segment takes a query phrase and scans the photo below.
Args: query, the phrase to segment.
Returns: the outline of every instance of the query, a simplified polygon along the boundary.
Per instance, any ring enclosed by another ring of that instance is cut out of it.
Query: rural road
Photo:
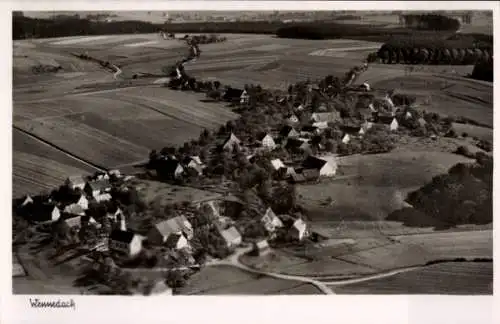
[[[331,285],[342,285],[358,283],[371,280],[379,279],[410,271],[417,270],[422,268],[425,266],[413,266],[397,269],[391,270],[384,272],[371,275],[368,275],[357,278],[341,280],[329,281],[323,281],[324,284]]]
[[[249,246],[237,249],[235,253],[230,256],[226,259],[222,260],[215,260],[206,265],[208,266],[225,265],[236,267],[242,270],[256,274],[265,275],[276,278],[281,279],[288,280],[297,281],[314,285],[319,289],[325,294],[330,295],[335,294],[332,289],[327,286],[323,283],[319,281],[310,278],[299,276],[295,276],[287,275],[276,273],[257,270],[247,266],[243,264],[239,261],[239,257],[251,251],[253,247]]]

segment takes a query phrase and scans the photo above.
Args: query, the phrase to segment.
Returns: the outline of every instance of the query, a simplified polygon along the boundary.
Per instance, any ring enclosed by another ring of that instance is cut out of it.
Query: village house
[[[334,157],[323,157],[319,158],[317,157],[309,156],[303,161],[302,165],[304,169],[315,169],[319,171],[319,176],[328,177],[335,176],[337,169],[337,164]]]
[[[265,228],[269,233],[273,233],[279,228],[283,227],[283,223],[282,222],[276,215],[271,208],[267,208],[266,212],[265,213],[261,219],[261,221]]]
[[[420,117],[417,121],[417,122],[421,128],[425,128],[427,124],[427,123],[424,118]]]
[[[341,140],[343,144],[348,144],[350,141],[350,135],[347,133],[345,133]]]
[[[258,241],[253,244],[253,254],[257,256],[264,256],[270,253],[270,248],[269,244],[267,240],[260,240],[262,241]]]
[[[377,122],[382,124],[387,125],[390,131],[394,131],[398,130],[399,126],[399,124],[396,118],[391,115],[387,115],[385,114],[383,115],[379,115],[377,121]]]
[[[113,176],[116,178],[121,178],[121,172],[119,170],[113,169],[115,170],[110,170],[108,173],[110,177]]]
[[[281,167],[277,172],[277,177],[280,179],[288,179],[294,174],[296,174],[295,169],[294,167]]]
[[[341,120],[340,113],[336,111],[334,112],[312,113],[311,117],[311,121],[314,123],[322,122],[326,122],[326,123],[339,121]]]
[[[51,203],[44,203],[39,206],[39,208],[36,208],[34,218],[39,221],[45,222],[49,222],[49,221],[53,222],[58,220],[61,216],[61,212],[59,208],[53,204]]]
[[[85,192],[89,195],[95,198],[100,195],[106,193],[110,191],[112,187],[108,179],[102,179],[100,180],[90,181],[86,184],[85,188]]]
[[[22,201],[20,205],[20,207],[25,207],[34,203],[33,199],[30,197],[32,196],[26,195]]]
[[[142,248],[142,244],[143,238],[131,231],[125,231],[118,229],[114,229],[111,233],[109,237],[109,250],[121,254],[125,255],[129,257],[133,257],[137,255],[141,252]]]
[[[89,202],[85,195],[84,194],[80,194],[80,195],[73,196],[68,202],[71,204],[75,204],[80,206],[83,210],[87,210],[88,208]]]
[[[286,168],[285,164],[279,159],[274,159],[270,161],[270,162],[275,172],[283,168]]]
[[[236,149],[239,149],[240,147],[241,141],[232,133],[231,133],[222,145],[222,149],[226,151],[232,152]]]
[[[325,129],[329,127],[328,122],[324,121],[320,121],[322,122],[315,122],[311,125],[314,127],[319,128],[317,129],[321,130]]]
[[[96,226],[98,229],[101,225],[93,218],[89,216],[76,216],[69,218],[65,219],[62,223],[63,228],[67,231],[74,230],[79,231],[85,223],[86,224]]]
[[[290,138],[296,138],[300,136],[299,132],[296,131],[292,126],[286,125],[281,129],[280,133],[280,137],[285,138],[283,139]]]
[[[294,153],[300,151],[304,151],[310,148],[310,146],[307,140],[298,138],[289,138],[286,143],[285,148],[285,149]]]
[[[63,212],[70,215],[84,216],[85,215],[85,211],[80,205],[76,204],[69,204],[71,205],[67,205],[64,209]]]
[[[296,220],[295,220],[288,232],[289,236],[290,239],[298,241],[302,241],[303,239],[307,237],[308,232],[306,223],[301,219],[300,218]]]
[[[187,238],[182,234],[176,233],[172,233],[174,234],[170,234],[166,240],[165,245],[166,247],[177,250],[178,250],[190,247]]]
[[[184,173],[185,172],[184,168],[181,163],[181,162],[176,159],[167,158],[162,161],[161,166],[161,172],[169,178],[172,179],[177,179],[181,177]]]
[[[82,175],[78,175],[80,176],[71,176],[66,179],[65,184],[70,188],[74,190],[78,188],[82,190],[85,188],[86,184],[86,182]]]
[[[226,89],[223,95],[223,100],[231,102],[241,102],[242,98],[245,98],[249,96],[247,95],[245,90],[237,89],[238,88],[233,88],[229,87],[231,88]]]
[[[307,126],[303,126],[300,132],[300,135],[305,137],[309,137],[320,134],[321,132],[321,130],[317,127],[310,125],[305,125]]]
[[[117,222],[119,216],[124,216],[123,212],[118,206],[113,204],[113,206],[106,211],[106,213],[105,217],[109,219],[112,222]]]
[[[369,84],[365,82],[365,84],[364,82],[361,86],[362,89],[368,92],[371,91],[371,88]]]
[[[266,133],[262,133],[257,137],[257,141],[261,146],[262,147],[266,149],[271,150],[275,149],[276,145],[276,144],[273,138],[270,134]]]
[[[154,225],[152,229],[148,233],[147,237],[149,242],[153,244],[160,245],[165,244],[170,235],[175,234],[181,234],[185,235],[188,240],[191,240],[193,236],[193,230],[192,226],[189,222],[185,217],[186,216],[181,215],[161,222]]]
[[[247,104],[249,101],[250,97],[246,90],[243,90],[243,91],[240,96],[240,104]]]
[[[198,175],[202,175],[205,167],[201,160],[198,156],[194,156],[190,157],[186,157],[183,162],[183,163],[185,167],[190,169],[195,170]]]
[[[226,229],[220,229],[219,232],[221,236],[224,240],[226,242],[226,246],[230,249],[232,249],[236,247],[242,243],[242,239],[241,235],[234,226],[233,226]]]

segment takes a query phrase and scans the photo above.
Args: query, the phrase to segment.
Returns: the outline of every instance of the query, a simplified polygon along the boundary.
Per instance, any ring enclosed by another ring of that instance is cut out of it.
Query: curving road
[[[238,248],[234,254],[223,260],[214,260],[207,264],[207,266],[226,265],[236,267],[242,270],[256,274],[269,276],[280,279],[296,281],[311,284],[318,288],[325,294],[330,295],[335,294],[326,284],[316,280],[307,277],[299,276],[295,276],[276,273],[258,270],[247,266],[243,264],[239,261],[239,257],[251,251],[253,247],[247,246],[242,248]]]

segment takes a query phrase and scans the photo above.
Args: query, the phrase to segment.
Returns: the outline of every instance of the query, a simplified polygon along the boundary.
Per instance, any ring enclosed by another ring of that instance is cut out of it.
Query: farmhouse
[[[184,168],[181,164],[177,159],[165,158],[161,163],[161,167],[160,165],[161,170],[160,172],[167,177],[171,179],[176,179],[182,176],[185,172]]]
[[[35,215],[36,220],[41,221],[56,221],[60,218],[61,214],[61,213],[58,207],[53,204],[49,203],[44,203],[46,204],[42,204],[37,208],[35,209],[36,217]]]
[[[221,236],[225,241],[226,242],[226,246],[231,249],[241,244],[242,240],[242,238],[240,234],[234,226],[233,226],[224,230],[220,230],[219,232]]]
[[[421,117],[421,119],[420,117],[417,121],[419,125],[421,128],[425,128],[427,124],[427,123],[424,118]]]
[[[20,207],[25,207],[34,203],[33,199],[30,197],[32,196],[26,195],[24,199],[23,198],[21,205],[20,203]]]
[[[371,91],[371,88],[369,84],[365,82],[366,83],[363,83],[361,87],[362,87],[363,90],[367,91]]]
[[[270,134],[265,133],[261,133],[257,138],[258,143],[264,148],[271,150],[273,150],[276,146],[276,144],[273,138]]]
[[[123,216],[123,211],[116,205],[114,205],[114,206],[108,209],[105,216],[113,222],[116,222],[118,218],[118,217]]]
[[[328,122],[324,121],[320,121],[322,122],[314,122],[312,125],[312,126],[317,128],[321,130],[328,128]]]
[[[240,96],[240,102],[241,104],[245,104],[249,102],[249,99],[250,97],[246,90],[243,90],[242,94]]]
[[[95,198],[100,195],[110,191],[111,189],[111,185],[108,179],[101,179],[101,180],[97,180],[88,182],[85,187],[85,192],[86,190],[87,194]]]
[[[169,235],[165,243],[165,245],[169,248],[173,249],[178,250],[185,248],[189,246],[188,240],[186,238],[183,234],[175,233],[170,235]]]
[[[222,146],[223,150],[227,151],[232,152],[236,149],[239,149],[240,147],[241,142],[232,132],[224,142]]]
[[[349,134],[346,133],[342,138],[342,143],[347,144],[350,142],[350,138]]]
[[[178,216],[173,218],[166,220],[156,224],[148,233],[148,238],[149,242],[153,243],[158,245],[165,244],[170,235],[175,234],[183,234],[188,240],[192,239],[193,235],[193,230],[192,226],[187,219],[183,216]]]
[[[307,236],[307,226],[305,222],[301,219],[300,218],[296,220],[295,221],[289,230],[289,236],[292,240],[296,240],[301,241]]]
[[[95,225],[93,226],[99,227],[100,224],[93,218],[89,216],[76,216],[64,220],[62,224],[64,229],[68,231],[73,230],[77,230],[81,229],[83,225],[88,224]]]
[[[286,168],[286,167],[283,162],[279,159],[274,159],[270,161],[270,162],[274,170],[277,171],[281,169],[282,168]]]
[[[265,228],[269,233],[271,233],[275,232],[277,228],[279,228],[283,227],[283,223],[281,221],[272,210],[271,208],[268,208],[265,213],[261,219],[261,221]]]
[[[70,188],[74,190],[78,188],[82,190],[85,188],[86,182],[84,178],[80,175],[81,176],[71,176],[67,178],[65,184]]]
[[[340,115],[340,113],[335,111],[336,112],[333,112],[313,113],[311,116],[311,121],[316,123],[319,122],[324,122],[328,123],[331,122],[335,122],[341,120]]]
[[[237,101],[241,101],[242,97],[249,96],[247,95],[245,90],[238,89],[234,88],[229,88],[224,92],[223,99],[224,100],[233,102]]]
[[[117,178],[121,178],[121,174],[120,171],[115,169],[116,170],[111,170],[108,172],[109,176],[113,176]]]
[[[195,156],[191,156],[193,157],[186,157],[183,162],[183,163],[185,166],[185,167],[196,171],[198,175],[202,175],[203,174],[203,170],[205,167],[201,161],[199,157]]]
[[[269,244],[267,240],[260,240],[262,241],[255,242],[253,248],[253,254],[258,256],[262,256],[266,255],[270,252],[270,248]]]
[[[285,149],[293,152],[296,151],[303,151],[310,147],[306,140],[295,138],[289,138],[286,143],[285,148]]]
[[[306,169],[314,169],[319,171],[319,176],[331,177],[335,175],[337,170],[337,164],[334,158],[324,158],[326,157],[321,158],[309,156],[303,161],[302,166]]]
[[[399,124],[396,118],[391,115],[383,114],[385,115],[379,115],[376,121],[382,124],[387,125],[390,131],[395,131],[399,128]]]
[[[319,134],[321,131],[318,127],[310,125],[308,125],[303,127],[302,126],[301,133],[300,131],[301,136],[312,136],[316,134]]]
[[[63,211],[67,214],[74,215],[82,216],[85,215],[85,211],[80,205],[76,204],[70,204],[65,207]]]
[[[126,255],[132,257],[138,255],[142,249],[142,237],[130,231],[125,231],[116,229],[111,232],[109,239],[109,248],[111,251]]]
[[[98,194],[93,198],[97,201],[95,202],[100,202],[109,201],[113,198],[112,197],[109,193],[101,193],[103,194]]]
[[[72,197],[69,201],[71,204],[75,204],[80,206],[83,210],[87,210],[89,202],[85,195],[81,194],[82,195],[77,195]]]
[[[283,127],[280,132],[280,136],[283,138],[298,138],[300,134],[291,126],[287,125]]]

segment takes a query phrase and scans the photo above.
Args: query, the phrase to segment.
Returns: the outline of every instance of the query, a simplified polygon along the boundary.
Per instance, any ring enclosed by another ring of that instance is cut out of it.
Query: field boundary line
[[[43,143],[44,144],[53,148],[76,160],[100,171],[107,171],[107,169],[94,163],[87,160],[79,157],[60,147],[40,137],[29,132],[24,130],[16,125],[12,125],[13,128],[38,141]]]

